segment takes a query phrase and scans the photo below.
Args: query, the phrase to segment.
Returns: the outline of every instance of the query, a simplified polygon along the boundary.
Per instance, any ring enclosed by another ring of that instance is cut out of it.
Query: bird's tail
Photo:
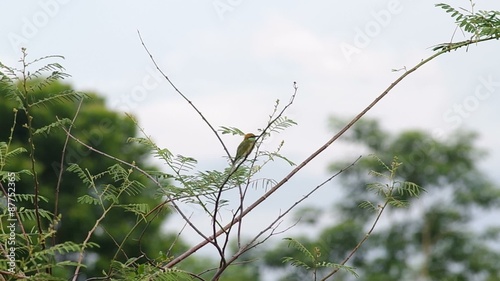
[[[237,166],[238,162],[238,161],[235,160],[237,159],[231,159],[232,163],[231,162],[230,174],[231,174],[237,169],[238,165]]]

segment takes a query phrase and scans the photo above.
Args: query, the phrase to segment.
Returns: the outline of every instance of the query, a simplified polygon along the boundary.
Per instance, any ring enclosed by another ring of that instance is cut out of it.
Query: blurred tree
[[[402,181],[414,182],[426,190],[416,201],[414,197],[404,197],[410,204],[409,208],[387,209],[375,231],[356,253],[347,265],[355,266],[362,279],[371,281],[430,280],[464,281],[468,280],[487,281],[497,280],[500,275],[499,226],[486,227],[480,219],[485,212],[500,211],[500,190],[480,170],[476,164],[486,155],[473,146],[477,135],[469,132],[456,132],[445,140],[434,139],[427,133],[420,131],[406,131],[394,136],[382,130],[376,121],[361,120],[347,134],[344,139],[377,156],[386,164],[395,156],[403,163],[397,172]],[[360,203],[367,200],[377,203],[377,195],[367,191],[366,185],[378,181],[367,173],[371,170],[380,171],[380,163],[375,159],[366,156],[354,167],[341,174],[342,191],[335,193],[344,196],[335,202],[331,216],[338,220],[333,226],[323,227],[315,221],[309,221],[310,227],[322,228],[317,238],[296,238],[308,248],[319,247],[325,260],[336,263],[341,262],[366,233],[366,227],[372,223],[374,213],[359,207]],[[286,268],[286,273],[281,280],[305,280],[312,275],[303,269],[284,264],[280,261],[283,256],[301,256],[294,250],[283,243],[266,254],[265,265],[275,268]],[[351,274],[341,271],[334,275],[335,280],[357,280]],[[333,163],[329,169],[336,171],[347,163]],[[341,124],[340,120],[334,120],[333,124]]]
[[[145,170],[157,170],[146,161],[150,153],[144,148],[127,142],[128,137],[136,136],[136,127],[133,121],[123,115],[106,108],[104,99],[94,94],[89,94],[90,98],[85,99],[77,118],[72,133],[85,143],[99,150],[130,163],[134,162]],[[56,243],[71,241],[81,243],[102,211],[98,205],[78,204],[77,198],[91,192],[74,173],[64,171],[70,163],[76,163],[93,174],[101,173],[116,162],[113,160],[102,156],[70,140],[68,145],[63,168],[62,183],[60,187],[58,209],[63,218],[57,227]],[[83,274],[89,276],[100,276],[103,270],[107,271],[117,248],[117,243],[121,243],[136,221],[136,216],[132,213],[124,213],[123,210],[110,211],[92,240],[101,246],[87,250],[87,259],[88,270]],[[39,174],[40,195],[48,199],[46,203],[42,202],[40,207],[49,211],[54,211],[55,190],[61,165],[61,157],[66,135],[64,131],[56,128],[46,135],[38,135],[34,136],[36,167]],[[165,208],[156,219],[152,220],[144,233],[139,246],[139,237],[145,228],[144,224],[140,225],[127,241],[119,255],[119,260],[125,260],[129,257],[141,256],[141,250],[151,257],[157,257],[160,251],[166,252],[175,240],[171,255],[188,247],[182,241],[161,231],[161,225],[170,213]],[[55,103],[42,107],[32,107],[33,128],[40,128],[63,118],[73,119],[77,109],[78,102],[69,101]],[[17,106],[8,96],[9,88],[0,83],[0,140],[7,143],[14,120],[13,108]],[[148,187],[137,196],[122,198],[120,203],[147,203],[152,209],[162,201],[161,197],[155,195],[155,187],[143,177],[135,176],[136,180]],[[19,111],[13,134],[12,147],[28,147],[28,132],[23,126],[26,122],[26,115]],[[39,100],[72,90],[70,85],[54,82],[34,90],[33,95]],[[23,153],[8,164],[8,170],[15,171],[30,168],[29,153]],[[17,194],[33,193],[34,178],[23,174],[17,186]],[[59,272],[58,275],[68,277],[74,268],[68,267],[68,271]],[[59,258],[68,259],[69,255]],[[31,81],[35,86],[38,81]]]

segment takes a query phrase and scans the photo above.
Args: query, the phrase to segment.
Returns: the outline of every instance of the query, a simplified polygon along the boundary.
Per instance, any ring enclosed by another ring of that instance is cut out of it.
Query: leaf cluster
[[[476,12],[473,10],[475,5],[472,1],[472,9],[471,11],[461,8],[462,12],[454,8],[448,4],[440,3],[435,5],[444,10],[454,18],[458,27],[471,35],[470,40],[495,39],[500,39],[500,11],[488,11],[480,10]],[[456,44],[442,44],[433,48],[434,51],[441,50],[447,50],[453,47]]]

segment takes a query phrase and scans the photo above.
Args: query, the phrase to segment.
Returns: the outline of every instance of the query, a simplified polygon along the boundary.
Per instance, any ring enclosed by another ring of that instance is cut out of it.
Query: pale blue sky
[[[214,126],[234,126],[248,132],[263,128],[276,99],[287,102],[291,94],[293,81],[297,81],[299,89],[295,103],[287,115],[300,124],[265,143],[271,150],[284,138],[285,146],[282,152],[296,162],[300,162],[332,136],[327,126],[328,117],[333,114],[348,116],[358,113],[399,75],[390,70],[412,66],[432,54],[431,46],[449,41],[455,29],[453,21],[443,10],[434,7],[435,1],[228,1],[69,1],[42,0],[36,1],[1,1],[0,61],[13,66],[20,56],[20,46],[27,47],[31,59],[51,54],[63,55],[67,58],[61,62],[72,76],[69,80],[79,91],[91,90],[105,95],[111,108],[133,112],[147,131],[159,144],[178,154],[190,155],[198,159],[200,170],[224,168],[223,151],[200,118],[156,73],[137,36],[138,29],[158,63],[174,82],[204,113]],[[490,156],[481,164],[493,179],[500,180],[497,168],[500,163],[498,124],[500,103],[499,41],[494,41],[453,52],[430,63],[404,81],[368,114],[367,118],[379,118],[384,127],[394,132],[404,129],[418,128],[433,132],[437,130],[448,132],[452,129],[475,129],[481,136],[479,145],[490,152]],[[288,189],[257,210],[254,223],[278,213],[276,203],[282,204],[282,209],[294,202],[304,193],[300,189],[313,187],[327,177],[326,164],[335,159],[354,160],[360,153],[346,150],[340,145],[333,145],[290,182]],[[333,186],[320,192],[309,201],[329,205]],[[477,9],[500,9],[499,1],[477,1]],[[284,164],[269,172],[277,179],[291,169]],[[223,136],[233,151],[241,139]],[[451,1],[454,5],[468,8],[469,1]],[[456,31],[455,40],[464,40],[463,33]]]

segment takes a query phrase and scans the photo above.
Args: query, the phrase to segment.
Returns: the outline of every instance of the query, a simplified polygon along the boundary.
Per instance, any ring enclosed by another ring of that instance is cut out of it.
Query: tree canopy
[[[85,168],[88,173],[93,175],[103,173],[96,181],[96,185],[104,189],[113,175],[104,173],[116,163],[112,160],[96,153],[72,140],[68,142],[62,167],[61,160],[66,134],[61,128],[54,128],[47,134],[37,134],[33,137],[34,153],[39,184],[39,195],[47,200],[41,200],[40,208],[53,212],[56,194],[58,194],[58,204],[57,213],[61,215],[54,238],[54,243],[63,243],[67,241],[81,242],[87,233],[91,229],[102,210],[99,205],[81,203],[76,200],[83,195],[95,195],[81,180],[76,173],[67,171],[68,165],[75,164]],[[77,115],[74,124],[74,135],[90,146],[122,160],[142,166],[146,169],[157,170],[146,161],[150,152],[143,147],[128,143],[128,138],[136,135],[137,128],[133,121],[122,113],[115,112],[106,108],[105,100],[96,94],[86,94],[81,96],[83,100],[81,108],[77,114],[79,100],[57,100],[33,107],[30,111],[32,126],[36,130],[65,118],[72,119]],[[126,237],[137,219],[135,213],[113,210],[106,216],[93,240],[100,246],[89,249],[88,276],[94,276],[109,268],[109,263],[116,254],[119,260],[125,261],[127,257],[123,253],[132,256],[140,256],[142,251],[155,257],[161,249],[160,245],[171,245],[176,237],[161,230],[161,225],[170,212],[166,208],[147,224],[141,224],[131,233]],[[12,131],[11,149],[30,146],[28,129],[26,127],[28,116],[21,110],[14,114],[12,108],[20,108],[13,98],[9,85],[2,83],[0,87],[0,140],[4,141],[8,140]],[[34,89],[29,94],[33,101],[48,100],[64,93],[75,93],[71,86],[57,81],[42,86],[42,80],[33,80],[26,86]],[[134,196],[124,196],[120,204],[139,202],[148,205],[151,209],[163,201],[145,177],[134,174],[130,178],[145,186],[144,191]],[[10,160],[4,170],[11,171],[23,170],[30,166],[30,153],[23,153]],[[20,179],[15,192],[19,195],[33,193],[34,179],[30,174],[20,174]],[[186,247],[178,240],[171,254]],[[121,252],[116,252],[116,244],[126,240]],[[30,201],[21,203],[18,207],[34,208]],[[47,227],[54,222],[44,219],[43,227]],[[60,259],[70,258],[73,254],[61,254]],[[71,273],[62,271],[59,276],[66,277]],[[55,191],[60,179],[59,191]],[[62,168],[62,178],[58,176]],[[24,86],[18,83],[19,88]]]
[[[367,200],[375,205],[380,202],[380,197],[368,187],[379,180],[367,171],[382,171],[381,162],[390,163],[395,155],[401,163],[396,175],[399,181],[412,182],[426,190],[417,197],[398,194],[399,199],[410,204],[404,208],[390,208],[385,211],[382,221],[354,256],[351,265],[364,280],[376,281],[399,280],[496,280],[500,274],[498,245],[494,243],[500,236],[500,226],[491,222],[484,222],[480,228],[475,226],[482,214],[500,209],[500,188],[488,179],[477,165],[486,154],[475,146],[477,136],[474,132],[456,131],[445,139],[435,139],[425,131],[409,130],[396,134],[391,134],[383,130],[378,122],[373,120],[361,120],[349,131],[344,140],[377,157],[364,156],[357,165],[341,174],[341,181],[334,187],[342,190],[334,194],[344,195],[336,201],[328,213],[337,220],[330,226],[321,225],[316,221],[310,221],[310,226],[322,229],[318,237],[298,239],[309,249],[320,247],[323,259],[331,261],[342,261],[364,236],[376,213],[359,207]],[[278,257],[283,255],[300,256],[297,251],[283,244],[267,254],[266,264],[273,267],[287,266],[289,273],[281,280],[303,280],[311,273],[300,268],[282,264]],[[343,272],[336,280],[357,280],[350,274]],[[345,167],[345,163],[335,162],[329,167],[333,171]],[[335,118],[334,124],[344,123]]]

